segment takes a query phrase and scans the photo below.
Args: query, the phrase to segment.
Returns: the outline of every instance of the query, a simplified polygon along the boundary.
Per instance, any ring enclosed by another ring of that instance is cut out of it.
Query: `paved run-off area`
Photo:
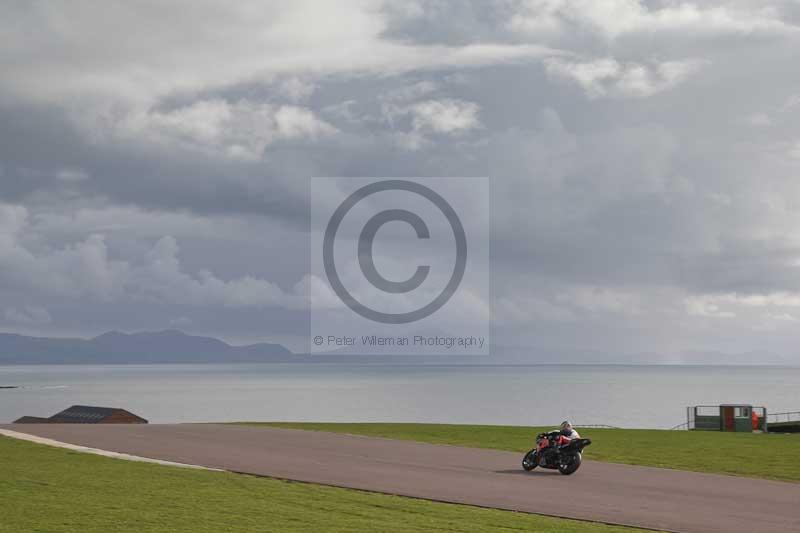
[[[519,466],[520,456],[514,453],[286,429],[215,425],[8,425],[0,427],[73,444],[141,456],[242,472],[451,502],[684,532],[800,531],[800,484],[667,470],[587,461],[575,475],[567,477],[552,471],[523,472]]]

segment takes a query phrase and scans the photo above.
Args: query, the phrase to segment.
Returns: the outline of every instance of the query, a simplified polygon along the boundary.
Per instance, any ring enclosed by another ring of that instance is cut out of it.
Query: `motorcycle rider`
[[[574,429],[569,421],[565,420],[560,425],[559,429],[548,433],[552,437],[537,441],[541,453],[550,453],[550,450],[554,450],[553,446],[559,446],[568,444],[573,438],[580,438],[578,432]]]
[[[580,438],[580,434],[576,431],[568,420],[564,420],[560,425],[560,431],[561,435],[569,439]]]

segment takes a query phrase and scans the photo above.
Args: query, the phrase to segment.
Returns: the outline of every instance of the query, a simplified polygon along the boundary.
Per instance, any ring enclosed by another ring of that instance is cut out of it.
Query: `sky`
[[[800,68],[800,3],[795,0],[756,2],[650,2],[630,0],[504,0],[496,2],[134,2],[4,2],[0,17],[0,331],[49,336],[93,336],[108,330],[134,331],[173,328],[235,342],[276,341],[298,350],[308,330],[307,288],[318,281],[309,269],[309,179],[313,176],[488,176],[491,181],[491,297],[475,304],[489,309],[496,343],[524,354],[591,352],[597,361],[613,360],[616,354],[644,354],[668,362],[691,362],[697,353],[718,353],[736,360],[800,362]]]

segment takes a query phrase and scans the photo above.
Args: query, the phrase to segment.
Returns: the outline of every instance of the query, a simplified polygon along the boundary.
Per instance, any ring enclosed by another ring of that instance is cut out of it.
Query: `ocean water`
[[[767,407],[769,412],[800,411],[800,367],[626,366],[428,366],[321,364],[251,364],[243,365],[170,365],[0,366],[0,386],[20,386],[16,389],[0,389],[0,422],[9,422],[23,415],[48,416],[75,403],[125,408],[156,423],[236,421],[427,422],[526,425],[556,424],[565,418],[579,424],[603,424],[635,428],[668,428],[686,421],[685,406],[698,404],[745,403]]]

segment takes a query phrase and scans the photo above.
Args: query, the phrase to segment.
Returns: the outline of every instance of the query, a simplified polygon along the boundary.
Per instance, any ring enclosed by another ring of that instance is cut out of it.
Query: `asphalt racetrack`
[[[682,532],[800,532],[800,484],[586,461],[573,476],[563,476],[556,471],[536,469],[525,473],[520,466],[521,454],[497,451],[298,430],[209,424],[147,425],[17,424],[0,427],[72,444],[145,457],[246,473],[434,500]]]

